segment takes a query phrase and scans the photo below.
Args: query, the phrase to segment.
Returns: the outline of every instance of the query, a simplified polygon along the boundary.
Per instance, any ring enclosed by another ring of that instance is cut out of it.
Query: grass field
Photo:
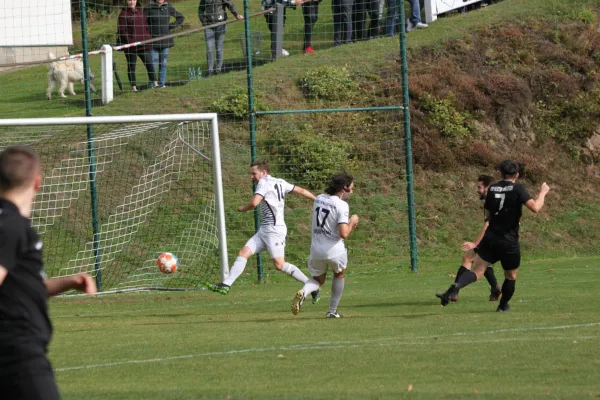
[[[510,313],[495,313],[496,303],[489,303],[486,282],[477,282],[462,292],[458,303],[442,308],[433,294],[448,287],[459,260],[433,264],[424,261],[419,274],[397,269],[363,271],[359,265],[350,265],[344,296],[338,310],[346,316],[338,320],[325,320],[329,294],[329,282],[324,286],[322,301],[316,305],[306,302],[299,317],[289,313],[290,301],[299,285],[286,277],[274,277],[269,285],[251,285],[243,278],[226,297],[207,291],[104,296],[95,298],[57,298],[50,303],[56,333],[50,352],[64,399],[464,399],[580,399],[600,397],[600,317],[596,294],[600,289],[600,257],[528,261],[523,265]]]

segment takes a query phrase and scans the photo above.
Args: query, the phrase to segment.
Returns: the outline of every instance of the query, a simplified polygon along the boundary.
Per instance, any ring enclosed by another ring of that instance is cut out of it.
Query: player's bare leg
[[[285,273],[300,282],[304,283],[309,280],[306,276],[299,268],[292,264],[286,262],[284,257],[280,257],[272,259],[273,263],[276,269],[281,272]]]

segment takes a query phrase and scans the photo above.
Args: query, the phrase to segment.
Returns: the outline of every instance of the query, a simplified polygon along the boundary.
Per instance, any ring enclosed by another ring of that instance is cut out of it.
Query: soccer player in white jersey
[[[303,288],[298,291],[292,301],[291,311],[295,316],[299,313],[305,298],[319,289],[325,282],[328,267],[331,267],[334,277],[332,281],[332,291],[329,308],[325,318],[339,318],[343,316],[336,312],[344,290],[344,272],[347,266],[347,252],[344,241],[356,227],[360,218],[356,215],[350,216],[347,200],[354,190],[354,178],[346,173],[341,173],[332,177],[325,193],[318,195],[313,205],[312,228],[312,237],[310,254],[308,265],[312,278],[306,282]]]
[[[293,185],[281,179],[269,175],[269,168],[267,163],[263,161],[257,161],[250,164],[252,181],[257,183],[255,192],[249,203],[243,205],[238,208],[239,213],[255,209],[259,204],[262,216],[261,225],[257,233],[247,241],[244,247],[240,250],[227,278],[219,284],[205,283],[208,289],[226,295],[229,291],[231,286],[244,270],[250,256],[259,252],[268,251],[276,269],[289,275],[300,282],[305,283],[308,279],[296,266],[285,261],[284,253],[287,230],[284,219],[284,203],[286,194],[293,192],[315,201],[315,196],[309,191],[298,186]],[[318,301],[318,294],[313,297],[313,302]]]

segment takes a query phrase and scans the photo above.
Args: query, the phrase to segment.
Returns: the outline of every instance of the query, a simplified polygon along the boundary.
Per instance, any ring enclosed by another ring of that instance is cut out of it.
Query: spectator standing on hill
[[[346,173],[341,173],[332,177],[324,195],[320,194],[315,200],[313,205],[311,246],[308,266],[312,279],[306,281],[302,289],[298,291],[292,301],[291,310],[294,315],[298,314],[306,296],[319,290],[325,281],[328,268],[334,273],[329,309],[325,318],[338,318],[343,317],[337,311],[344,289],[345,282],[344,277],[344,272],[347,266],[347,252],[344,241],[356,227],[360,218],[356,215],[350,216],[347,201],[354,189],[354,178]]]
[[[385,36],[394,36],[396,32],[396,26],[398,22],[399,18],[398,11],[399,11],[398,6],[398,2],[404,0],[384,0],[386,4],[386,11],[385,24],[384,22],[385,28]]]
[[[152,38],[156,38],[169,35],[174,28],[181,25],[185,17],[172,6],[168,4],[166,0],[153,0],[144,9],[144,13],[146,17]],[[164,88],[166,84],[166,78],[169,49],[174,46],[174,42],[173,38],[167,38],[152,43],[152,58],[155,70],[158,70],[158,88]],[[173,17],[175,22],[170,22]]]
[[[342,44],[350,43],[352,40],[352,13],[354,0],[332,0],[332,9],[334,29],[334,38],[333,36],[334,46],[338,46]]]
[[[66,277],[48,279],[44,272],[42,257],[42,243],[30,220],[33,202],[42,182],[39,156],[29,146],[9,146],[0,153],[0,383],[2,399],[45,400],[58,400],[60,396],[51,365],[47,357],[47,350],[52,334],[52,327],[48,313],[47,298],[73,289],[92,295],[96,293],[96,284],[89,275],[82,273]]]
[[[208,68],[208,77],[214,73],[218,74],[222,72],[223,58],[223,50],[225,34],[227,29],[227,24],[224,23],[227,19],[226,7],[227,7],[237,20],[243,20],[244,18],[236,9],[231,0],[200,0],[198,11],[198,16],[201,23],[204,26],[220,23],[223,24],[205,29],[204,32],[206,43],[206,53]],[[216,70],[215,67],[215,52],[216,54]]]
[[[149,40],[152,38],[148,24],[138,0],[127,0],[127,6],[121,10],[118,19],[118,40],[120,45],[127,44]],[[158,86],[154,66],[152,61],[151,44],[145,44],[124,49],[125,56],[127,61],[128,78],[133,92],[137,91],[136,76],[136,63],[139,56],[146,68],[149,81],[153,87]]]
[[[284,5],[283,12],[283,23],[285,27],[286,15],[286,10],[288,7],[294,9],[298,6],[303,4],[305,0],[261,0],[261,10],[264,11],[275,7],[277,3]],[[276,14],[272,11],[264,14],[268,27],[271,33],[271,58],[275,59],[276,55],[275,54],[276,32],[275,29],[277,22]],[[282,48],[282,56],[289,56],[289,52]]]
[[[208,289],[224,295],[228,294],[231,286],[244,270],[248,260],[253,254],[264,251],[268,251],[276,269],[290,276],[300,282],[304,283],[309,279],[295,265],[285,262],[285,241],[287,234],[287,229],[284,219],[284,206],[286,194],[293,192],[314,201],[315,197],[310,191],[291,184],[282,179],[276,178],[269,174],[269,167],[265,161],[251,162],[251,179],[256,185],[255,192],[249,203],[243,205],[238,208],[239,213],[252,210],[260,204],[261,216],[261,225],[257,233],[248,240],[245,245],[239,252],[227,278],[222,282],[216,284],[206,283]],[[313,302],[318,301],[318,293],[314,294]]]
[[[318,19],[319,5],[322,0],[313,0],[311,1],[305,1],[302,5],[302,9],[304,20],[304,52],[308,54],[315,52],[312,46],[312,34],[314,26]]]
[[[544,207],[545,197],[550,189],[545,182],[541,185],[540,192],[534,201],[524,187],[516,182],[519,176],[519,164],[506,159],[498,167],[502,180],[490,186],[487,193],[484,208],[489,224],[481,241],[478,246],[472,269],[463,272],[458,281],[452,284],[447,291],[440,295],[441,305],[445,306],[449,303],[452,296],[458,295],[459,290],[480,279],[489,264],[493,264],[500,260],[505,276],[505,280],[502,286],[502,295],[497,311],[502,312],[510,311],[509,303],[515,291],[516,281],[521,260],[519,242],[519,227],[523,204],[536,214]]]
[[[477,247],[481,241],[487,229],[489,222],[485,215],[485,208],[484,211],[484,225],[477,237],[473,242],[466,242],[460,247],[465,253],[462,258],[461,264],[456,274],[455,282],[457,282],[462,274],[466,271],[472,269],[472,265],[476,254],[477,254]],[[494,270],[492,265],[488,265],[484,273],[484,275],[490,286],[490,292],[489,301],[497,301],[502,292],[498,285]],[[493,179],[490,175],[479,175],[477,182],[477,190],[480,200],[485,201],[489,187],[492,183]],[[450,297],[450,302],[456,302],[458,299],[458,295]],[[438,297],[442,297],[441,293]]]
[[[377,37],[378,33],[379,15],[379,0],[354,0],[353,11],[352,17],[353,17],[353,41],[359,41],[371,39]],[[366,18],[368,14],[369,18],[369,26],[367,29],[367,23]]]
[[[411,14],[406,22],[406,32],[409,32],[415,29],[423,29],[428,27],[428,25],[422,22],[421,17],[421,13],[420,0],[409,0],[411,7]],[[404,1],[402,0],[396,0],[399,1]]]

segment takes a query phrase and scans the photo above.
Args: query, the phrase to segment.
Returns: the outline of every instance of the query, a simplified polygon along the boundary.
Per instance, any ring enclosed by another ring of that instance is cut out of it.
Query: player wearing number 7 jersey
[[[305,283],[308,279],[296,266],[286,262],[284,257],[285,241],[287,233],[287,229],[284,219],[284,207],[285,197],[288,193],[293,192],[311,200],[315,200],[315,196],[309,191],[298,186],[293,185],[281,179],[269,175],[269,168],[267,163],[263,161],[257,161],[250,164],[252,181],[257,184],[254,194],[249,203],[243,205],[238,208],[239,213],[255,209],[260,203],[261,217],[261,225],[258,231],[245,245],[240,251],[226,279],[219,284],[205,283],[208,289],[226,295],[231,286],[244,270],[249,257],[258,252],[268,251],[276,269],[289,275],[300,282]],[[318,293],[316,293],[313,302],[318,301]]]
[[[334,276],[332,283],[332,291],[329,308],[325,318],[340,318],[337,309],[344,290],[344,274],[347,264],[347,253],[344,241],[357,225],[360,218],[356,215],[350,216],[347,200],[354,190],[354,178],[346,173],[341,173],[332,177],[325,194],[318,195],[313,206],[311,247],[308,265],[312,278],[306,282],[303,288],[297,292],[292,301],[291,311],[294,315],[298,314],[306,296],[315,292],[324,284],[328,267],[332,269]]]
[[[502,287],[502,295],[497,311],[510,311],[509,302],[515,291],[515,286],[520,260],[519,235],[519,226],[523,205],[536,214],[543,208],[546,195],[550,188],[546,183],[542,183],[539,195],[534,201],[523,186],[515,182],[519,176],[519,165],[507,159],[500,164],[498,169],[502,178],[500,182],[493,184],[489,187],[484,206],[489,225],[478,247],[478,251],[471,271],[465,271],[457,281],[451,285],[449,289],[440,296],[442,306],[446,306],[452,297],[457,295],[460,289],[480,279],[488,265],[500,261],[505,275],[505,280]]]

